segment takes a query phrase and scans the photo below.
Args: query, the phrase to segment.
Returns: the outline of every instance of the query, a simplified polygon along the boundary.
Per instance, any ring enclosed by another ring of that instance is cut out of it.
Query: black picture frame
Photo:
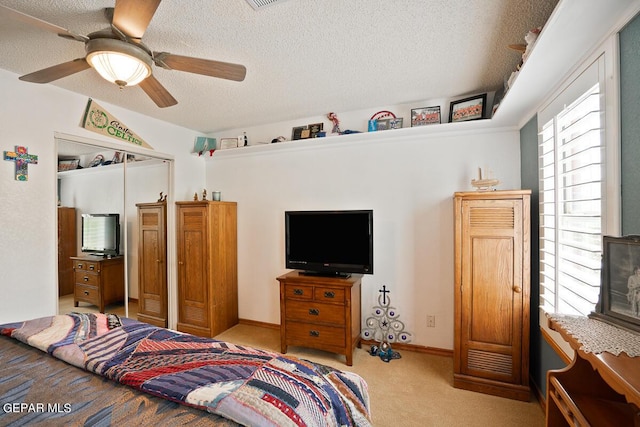
[[[411,127],[421,126],[435,124],[441,124],[441,113],[440,106],[434,106],[430,107],[423,107],[419,108],[411,109]]]
[[[298,140],[308,138],[308,130],[307,126],[299,126],[297,127],[293,127],[292,130],[292,135],[291,140]],[[306,136],[302,135],[306,133]]]
[[[602,267],[601,276],[600,297],[595,310],[588,316],[633,331],[640,332],[640,236],[624,236],[620,237],[608,236],[603,236]]]
[[[449,122],[453,123],[458,122],[483,119],[486,113],[487,93],[482,94],[450,102]]]
[[[316,138],[319,133],[323,131],[323,123],[315,123],[307,125],[310,132],[309,138]]]

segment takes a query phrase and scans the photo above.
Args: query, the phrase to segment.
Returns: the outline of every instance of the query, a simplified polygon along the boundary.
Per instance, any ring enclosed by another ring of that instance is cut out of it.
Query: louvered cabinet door
[[[529,254],[530,200],[529,191],[498,191],[483,193],[455,193],[455,299],[454,304],[455,328],[454,351],[454,387],[467,389],[522,400],[529,400],[528,372],[529,364]]]

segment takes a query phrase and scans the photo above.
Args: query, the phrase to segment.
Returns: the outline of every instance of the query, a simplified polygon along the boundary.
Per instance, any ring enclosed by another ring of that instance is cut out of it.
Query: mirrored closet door
[[[162,157],[117,150],[105,145],[56,139],[58,150],[57,198],[58,202],[58,267],[59,313],[78,312],[108,312],[136,319],[141,305],[158,319],[155,323],[166,321],[168,304],[167,275],[168,264],[161,254],[166,252],[166,244],[161,248],[163,235],[166,243],[166,228],[153,236],[147,223],[142,233],[138,209],[142,206],[164,203],[166,224],[166,203],[170,187],[171,161]],[[153,323],[148,317],[142,320]],[[164,277],[164,283],[156,281]]]

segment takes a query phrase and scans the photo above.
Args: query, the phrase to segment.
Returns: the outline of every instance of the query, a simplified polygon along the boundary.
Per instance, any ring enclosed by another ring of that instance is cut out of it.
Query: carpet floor
[[[353,367],[346,366],[343,356],[326,352],[298,347],[289,347],[288,354],[359,374],[368,384],[373,425],[377,427],[398,426],[408,427],[443,426],[490,426],[494,427],[525,426],[544,427],[544,413],[539,403],[533,396],[529,402],[524,402],[453,388],[453,361],[450,357],[431,355],[417,352],[401,351],[401,358],[385,362],[368,354],[369,347],[365,345],[354,353]],[[280,348],[279,330],[240,323],[215,338],[279,352]]]

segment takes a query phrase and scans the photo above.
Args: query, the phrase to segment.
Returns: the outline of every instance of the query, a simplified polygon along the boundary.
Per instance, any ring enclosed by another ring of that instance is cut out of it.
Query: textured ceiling
[[[242,83],[154,67],[154,75],[179,102],[176,106],[160,109],[137,87],[121,89],[101,79],[92,69],[52,82],[56,86],[205,133],[326,114],[330,111],[342,112],[458,96],[498,89],[520,61],[520,54],[507,46],[520,43],[529,29],[545,24],[558,0],[328,0],[322,1],[286,0],[256,11],[244,0],[163,0],[142,40],[153,50],[242,64],[247,67],[247,76]],[[20,75],[84,56],[83,43],[63,39],[52,33],[0,16],[0,68]],[[85,34],[108,27],[102,9],[114,6],[114,0],[50,0],[46,1],[0,0],[2,4],[80,34]]]

